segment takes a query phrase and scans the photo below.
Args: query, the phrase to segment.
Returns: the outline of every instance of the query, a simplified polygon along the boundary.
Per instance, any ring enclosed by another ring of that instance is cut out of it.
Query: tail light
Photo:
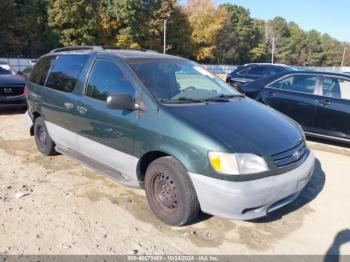
[[[24,88],[24,95],[27,99],[28,95],[28,92],[27,85],[25,85]]]

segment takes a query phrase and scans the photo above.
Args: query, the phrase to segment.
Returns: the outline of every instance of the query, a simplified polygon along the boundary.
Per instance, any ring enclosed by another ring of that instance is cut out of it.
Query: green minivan
[[[25,115],[29,126],[30,134],[34,136],[39,151],[46,155],[65,154],[81,162],[112,179],[128,186],[144,188],[149,206],[157,217],[166,224],[177,226],[185,225],[194,220],[200,211],[230,219],[251,220],[262,216],[295,200],[312,177],[315,161],[312,152],[307,148],[303,131],[297,123],[280,113],[244,96],[194,62],[178,57],[142,50],[115,50],[94,46],[56,48],[37,62],[27,82],[27,91],[28,110]]]

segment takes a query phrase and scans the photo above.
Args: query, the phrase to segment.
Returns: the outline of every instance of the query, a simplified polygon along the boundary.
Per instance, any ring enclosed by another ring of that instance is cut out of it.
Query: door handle
[[[65,102],[64,105],[64,106],[67,110],[71,110],[75,107],[74,106],[73,104],[69,102]]]
[[[321,105],[324,106],[328,106],[332,103],[327,99],[319,99],[315,100]]]
[[[87,112],[88,111],[86,107],[82,106],[77,106],[77,110],[81,115],[85,115]]]
[[[275,96],[275,93],[272,91],[268,91],[267,94],[269,96]]]

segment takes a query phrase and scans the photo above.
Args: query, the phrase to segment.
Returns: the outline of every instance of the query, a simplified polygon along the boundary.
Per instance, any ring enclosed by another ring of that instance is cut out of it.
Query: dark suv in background
[[[227,75],[226,82],[239,90],[240,86],[244,85],[248,83],[265,77],[274,75],[279,74],[284,72],[295,71],[295,69],[286,65],[282,64],[276,64],[253,63],[240,66],[234,71]]]
[[[24,78],[16,74],[16,71],[5,61],[0,61],[0,108],[7,107],[21,107],[26,108],[25,87],[25,83]]]

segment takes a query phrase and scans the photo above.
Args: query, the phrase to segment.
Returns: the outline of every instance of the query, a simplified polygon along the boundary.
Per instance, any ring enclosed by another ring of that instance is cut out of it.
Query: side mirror
[[[111,109],[130,110],[130,111],[135,110],[135,103],[131,96],[128,94],[124,93],[121,93],[117,94],[112,94],[107,97],[106,102],[107,103],[107,107]]]

